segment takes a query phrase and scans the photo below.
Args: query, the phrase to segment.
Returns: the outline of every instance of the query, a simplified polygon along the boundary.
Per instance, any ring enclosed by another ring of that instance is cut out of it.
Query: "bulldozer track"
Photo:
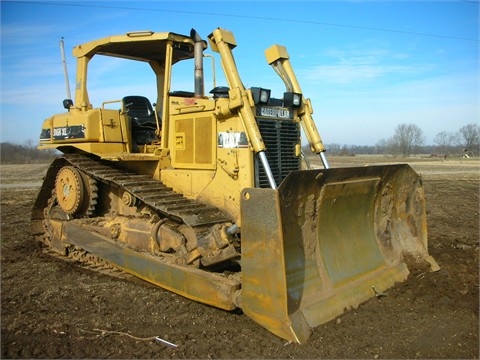
[[[135,277],[103,259],[77,246],[71,245],[67,246],[62,253],[60,253],[52,247],[50,242],[51,230],[49,227],[49,211],[56,201],[56,196],[54,192],[49,200],[48,205],[43,211],[44,215],[43,226],[46,232],[36,235],[37,240],[44,245],[42,252],[49,256],[62,260],[62,262],[67,261],[77,264],[83,268],[109,276],[125,280],[130,280],[135,278]],[[89,208],[86,213],[92,213]]]
[[[88,176],[90,183],[94,185],[94,194],[92,198],[94,203],[89,206],[86,213],[87,217],[93,215],[96,202],[97,183],[103,183],[111,187],[115,187],[131,194],[135,199],[135,205],[145,204],[156,213],[177,222],[192,226],[206,226],[231,221],[219,209],[187,198],[168,187],[160,181],[154,179],[149,176],[135,173],[130,170],[119,169],[104,162],[81,155],[75,154],[63,156],[51,165],[52,171],[56,172],[64,166],[73,166]],[[66,246],[64,253],[60,253],[52,248],[50,239],[51,233],[48,216],[50,209],[56,204],[56,196],[54,188],[55,177],[46,177],[45,182],[46,188],[51,189],[40,194],[40,198],[48,203],[43,210],[43,219],[32,219],[33,224],[42,222],[43,233],[37,232],[35,238],[45,245],[44,252],[57,258],[74,262],[78,264],[83,268],[121,279],[130,280],[135,279],[135,277],[103,259],[77,246],[71,245]]]
[[[173,220],[181,222],[193,227],[231,221],[219,209],[185,197],[181,194],[164,185],[161,181],[154,179],[147,175],[142,175],[116,168],[104,163],[82,155],[68,155],[63,158],[77,168],[97,181],[122,189],[135,197],[137,201],[142,202],[155,211]]]
[[[48,246],[43,248],[43,253],[49,256],[60,260],[63,262],[67,261],[75,264],[85,269],[123,280],[128,280],[132,281],[137,279],[136,277],[126,272],[104,260],[78,247],[69,247],[66,255],[60,254]]]

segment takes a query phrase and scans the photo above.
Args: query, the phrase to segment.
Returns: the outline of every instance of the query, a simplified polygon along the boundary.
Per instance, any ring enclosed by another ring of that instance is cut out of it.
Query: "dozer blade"
[[[396,165],[330,169],[293,172],[284,180],[277,190],[250,188],[242,191],[242,309],[244,313],[273,333],[288,340],[303,343],[308,339],[312,328],[333,319],[349,308],[354,308],[377,294],[406,279],[412,266],[420,266],[434,270],[439,270],[435,260],[428,255],[425,199],[420,177],[409,165]]]

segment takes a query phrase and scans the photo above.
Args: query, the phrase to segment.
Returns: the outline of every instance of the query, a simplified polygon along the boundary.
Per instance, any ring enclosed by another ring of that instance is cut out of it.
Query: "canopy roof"
[[[130,59],[140,61],[153,61],[161,63],[165,61],[166,45],[169,41],[174,42],[173,63],[184,59],[193,58],[193,47],[194,43],[193,39],[188,36],[167,32],[139,31],[141,32],[132,32],[122,35],[118,35],[107,37],[93,41],[74,47],[73,51],[73,55],[78,58],[84,56],[91,57],[97,54]]]

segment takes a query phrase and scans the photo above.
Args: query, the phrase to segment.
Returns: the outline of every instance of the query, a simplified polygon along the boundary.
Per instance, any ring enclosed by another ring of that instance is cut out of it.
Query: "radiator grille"
[[[300,164],[300,158],[295,155],[296,145],[300,143],[300,129],[299,124],[292,120],[266,119],[257,119],[258,126],[267,150],[265,153],[273,174],[276,183],[278,186],[290,172],[295,170],[299,170]],[[266,173],[261,163],[260,159],[256,158],[255,162],[256,172],[256,187],[265,188],[269,188],[270,186]]]

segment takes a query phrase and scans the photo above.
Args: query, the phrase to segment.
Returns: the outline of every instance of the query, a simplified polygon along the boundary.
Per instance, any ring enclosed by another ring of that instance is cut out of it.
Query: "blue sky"
[[[72,93],[75,81],[75,60],[71,54],[73,46],[106,36],[141,30],[166,31],[188,34],[193,26],[204,38],[219,26],[234,32],[237,43],[234,54],[244,85],[271,88],[273,96],[282,97],[284,84],[265,61],[264,50],[275,43],[286,46],[304,94],[312,100],[316,124],[326,144],[375,145],[379,140],[391,137],[397,124],[412,123],[422,128],[427,144],[433,144],[434,136],[442,131],[455,132],[462,126],[479,121],[479,1],[473,1],[298,1],[69,1],[5,1],[1,0],[1,115],[0,140],[21,144],[30,141],[37,142],[43,120],[52,114],[63,112],[62,101],[67,95],[60,52],[59,41],[63,36]],[[93,106],[101,106],[101,101],[119,99],[125,95],[144,94],[151,98],[150,82],[143,70],[120,72],[121,64],[98,61],[88,80]],[[193,70],[187,69],[185,81],[190,85]],[[217,73],[222,73],[218,56],[216,62]],[[205,65],[208,74],[211,64],[207,58]],[[227,84],[218,76],[217,85]],[[206,92],[212,87],[207,79]]]

